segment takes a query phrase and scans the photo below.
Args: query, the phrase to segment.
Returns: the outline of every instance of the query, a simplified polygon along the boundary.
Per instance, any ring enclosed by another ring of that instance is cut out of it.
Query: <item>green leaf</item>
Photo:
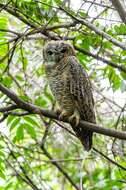
[[[19,141],[24,139],[24,124],[22,124],[17,128],[16,135],[16,140]]]
[[[0,157],[5,157],[5,156],[4,152],[0,151]]]
[[[40,96],[35,99],[35,103],[38,107],[39,106],[45,107],[47,104],[47,100],[43,97]]]
[[[62,1],[60,0],[54,0],[55,3],[59,5],[60,5]]]
[[[126,81],[126,73],[122,72],[120,72],[120,73],[124,80],[125,79]]]
[[[4,190],[9,190],[10,189],[11,190],[13,186],[13,182],[11,182],[7,184]]]
[[[35,139],[36,137],[36,133],[34,127],[27,123],[25,124],[25,128],[30,136]]]
[[[119,25],[115,25],[114,30],[115,28],[115,31],[119,34],[125,34],[126,30],[126,25],[125,24],[121,24]]]
[[[0,157],[0,171],[4,171],[5,170],[5,166],[4,163],[3,158],[1,159]]]
[[[44,89],[44,93],[47,99],[48,98],[52,103],[53,101],[53,97],[51,93],[49,92],[48,85],[45,85]],[[42,106],[44,106],[43,104]],[[47,105],[47,102],[46,103]]]
[[[8,18],[6,17],[0,17],[0,28],[3,29],[7,29]]]
[[[36,119],[31,116],[24,116],[24,118],[23,116],[24,120],[31,124],[31,125],[35,127],[36,126],[40,127],[38,126],[40,126],[39,123],[35,120]]]
[[[9,125],[14,119],[15,121],[15,116],[11,115],[9,115],[7,119],[7,125]]]
[[[6,87],[10,87],[13,81],[11,77],[6,76],[2,78],[2,82]]]
[[[0,178],[5,179],[6,179],[6,177],[4,173],[2,173],[4,172],[0,170]]]
[[[121,86],[120,87],[121,83],[120,76],[116,73],[115,69],[112,68],[108,66],[107,68],[108,68],[107,72],[108,71],[107,75],[112,88],[114,91],[119,89]]]
[[[37,71],[36,72],[36,73],[38,77],[44,75],[45,73],[45,68],[44,63],[42,66],[38,67]]]
[[[3,149],[4,148],[3,145],[0,144],[0,149]]]
[[[15,76],[15,77],[17,80],[21,82],[25,80],[24,79],[22,76],[18,75]]]
[[[16,118],[11,122],[10,126],[10,130],[11,130],[18,126],[20,122],[20,118],[18,118],[20,117]]]
[[[28,63],[28,60],[25,58],[23,58],[23,70],[26,71]]]
[[[84,18],[86,18],[87,15],[88,14],[83,11],[79,11],[79,15]]]
[[[20,98],[25,101],[28,102],[30,99],[30,97],[23,95],[21,95]]]
[[[7,66],[6,63],[2,62],[0,64],[0,69],[1,71],[5,70],[6,66]],[[5,55],[5,52],[4,53]]]

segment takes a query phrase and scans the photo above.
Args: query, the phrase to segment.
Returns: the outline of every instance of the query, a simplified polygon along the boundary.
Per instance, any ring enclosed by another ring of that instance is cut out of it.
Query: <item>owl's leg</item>
[[[80,121],[80,115],[77,109],[75,109],[73,114],[69,117],[69,122],[73,124],[75,123],[75,126],[79,126],[78,125]]]

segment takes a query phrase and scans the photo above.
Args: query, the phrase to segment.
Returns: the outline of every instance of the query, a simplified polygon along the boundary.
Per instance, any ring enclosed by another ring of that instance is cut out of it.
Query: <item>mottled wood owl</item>
[[[79,124],[80,119],[83,120],[93,123],[96,123],[95,115],[94,110],[94,103],[91,84],[88,76],[86,72],[82,67],[78,61],[76,57],[75,52],[73,46],[63,41],[50,41],[44,46],[43,51],[43,55],[45,66],[46,73],[48,82],[52,92],[55,98],[58,103],[60,109],[60,116],[58,117],[62,118],[67,117],[69,120],[74,131],[76,135],[84,146],[85,150],[89,151],[91,149],[92,143],[92,132],[89,130],[82,128]]]

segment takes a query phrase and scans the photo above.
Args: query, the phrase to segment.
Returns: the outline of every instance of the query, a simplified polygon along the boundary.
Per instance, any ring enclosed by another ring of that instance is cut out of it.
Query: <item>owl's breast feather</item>
[[[56,65],[56,62],[52,61],[49,61],[49,62],[45,64],[45,66],[46,72],[50,71],[54,69]]]

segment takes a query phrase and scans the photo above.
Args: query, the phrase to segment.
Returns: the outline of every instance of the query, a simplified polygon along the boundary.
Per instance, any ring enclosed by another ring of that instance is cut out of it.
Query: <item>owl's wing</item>
[[[73,96],[74,100],[77,102],[79,110],[81,114],[82,119],[86,120],[87,121],[96,123],[95,122],[94,105],[94,101],[93,99],[91,83],[87,74],[79,63],[75,56],[70,56],[68,62],[69,60],[70,70],[70,76],[69,74],[70,79],[69,88],[70,88],[70,92]]]
[[[94,102],[92,93],[92,89],[90,81],[87,74],[83,69],[77,60],[76,57],[72,56],[71,55],[68,59],[70,68],[69,73],[69,86],[70,92],[72,95],[73,99],[75,102],[78,108],[80,115],[81,119],[86,121],[94,123],[96,122],[95,119],[94,106]],[[77,136],[80,140],[84,146],[87,151],[88,151],[91,149],[92,143],[92,131],[82,128],[81,125],[76,126],[72,125],[72,127],[75,132]]]

